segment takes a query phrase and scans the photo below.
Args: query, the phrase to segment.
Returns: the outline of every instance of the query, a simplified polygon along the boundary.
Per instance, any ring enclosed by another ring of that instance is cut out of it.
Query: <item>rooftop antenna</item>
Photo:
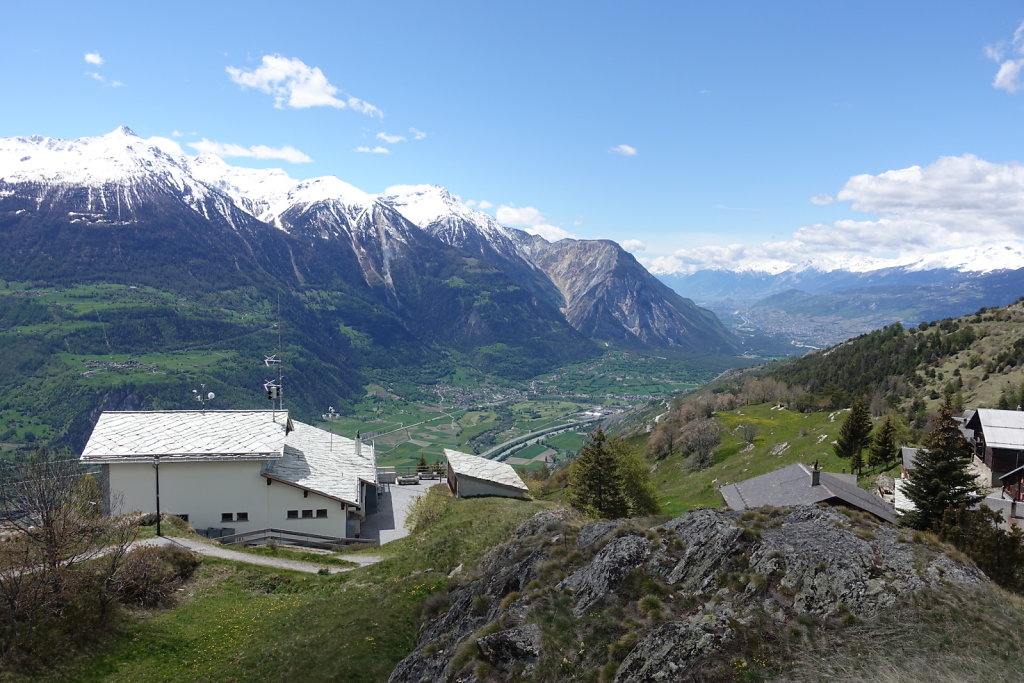
[[[277,357],[281,350],[281,338],[280,295],[278,295],[278,320],[275,324],[278,330],[278,335],[277,348],[274,354],[264,357],[264,365],[269,368],[276,365],[278,369],[278,378],[276,382],[272,380],[268,380],[264,382],[264,388],[267,393],[267,398],[272,401],[272,409],[273,413],[272,417],[276,422],[276,412],[284,409],[283,394],[283,360]],[[276,407],[273,402],[276,400],[277,402]]]
[[[201,404],[202,412],[205,413],[206,400],[211,400],[215,398],[214,392],[206,392],[205,384],[201,382],[199,390],[195,389],[191,389],[194,397]]]

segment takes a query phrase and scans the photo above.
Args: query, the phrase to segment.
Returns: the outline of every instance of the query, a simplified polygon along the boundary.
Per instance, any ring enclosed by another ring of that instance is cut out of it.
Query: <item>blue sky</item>
[[[1018,75],[1024,68],[1024,6],[1017,2],[531,2],[201,3],[20,3],[6,7],[0,33],[4,103],[0,110],[0,135],[85,136],[103,134],[124,123],[143,136],[173,137],[188,152],[215,151],[236,165],[280,166],[297,178],[332,174],[371,193],[399,183],[438,183],[512,224],[545,234],[616,239],[656,270],[692,269],[700,265],[779,264],[811,259],[874,258],[916,255],[973,241],[1007,242],[1024,238],[1024,170],[1020,169],[1024,95]]]

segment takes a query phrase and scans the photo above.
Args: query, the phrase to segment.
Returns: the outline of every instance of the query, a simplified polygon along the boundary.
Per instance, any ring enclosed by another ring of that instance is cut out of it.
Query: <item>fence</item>
[[[288,545],[297,545],[330,550],[340,546],[355,544],[376,545],[377,541],[371,539],[339,537],[280,529],[269,528],[237,534],[232,533],[218,536],[210,536],[225,545],[244,544],[262,545],[273,542]],[[207,531],[230,531],[226,529],[221,530],[211,529]]]

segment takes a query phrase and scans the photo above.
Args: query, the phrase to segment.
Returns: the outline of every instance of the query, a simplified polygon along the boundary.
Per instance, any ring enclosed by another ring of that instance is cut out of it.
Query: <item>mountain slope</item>
[[[486,259],[542,299],[558,305],[571,326],[588,337],[605,342],[673,348],[698,353],[728,354],[736,352],[737,342],[710,312],[677,295],[651,275],[627,252],[614,242],[603,240],[561,240],[554,243],[521,231],[500,226],[488,215],[464,206],[442,188],[434,186],[397,186],[388,190],[382,198],[440,240]]]

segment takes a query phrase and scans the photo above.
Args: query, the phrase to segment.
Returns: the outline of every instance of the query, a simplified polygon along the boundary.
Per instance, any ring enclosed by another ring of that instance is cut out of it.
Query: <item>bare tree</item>
[[[694,469],[705,469],[713,464],[713,452],[721,441],[720,428],[715,420],[710,418],[695,420],[686,425],[680,432],[679,438],[684,452],[690,456],[689,462]]]
[[[127,518],[104,517],[101,492],[95,481],[71,455],[40,449],[13,465],[0,485],[0,509],[5,531],[0,537],[0,645],[6,653],[37,623],[65,621],[69,605],[93,605],[97,616],[106,616],[115,595],[114,578],[137,532],[137,522]]]

